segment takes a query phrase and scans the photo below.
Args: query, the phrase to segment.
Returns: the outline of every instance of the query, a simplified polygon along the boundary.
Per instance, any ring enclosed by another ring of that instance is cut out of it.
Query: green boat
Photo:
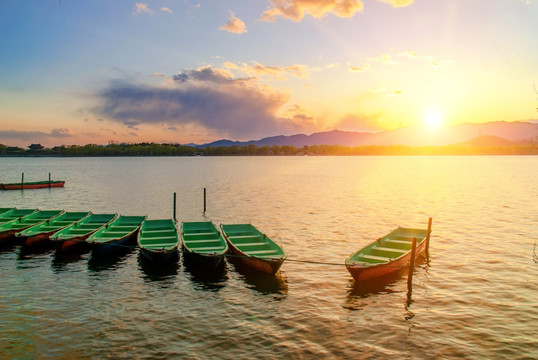
[[[251,224],[232,224],[228,225],[221,225],[222,232],[229,246],[231,253],[238,256],[238,260],[253,268],[265,273],[271,274],[275,274],[286,259],[286,255],[283,249],[268,237]]]
[[[14,208],[12,209],[7,211],[1,214],[0,215],[0,224],[2,224],[13,220],[33,213],[39,210],[37,209],[20,209]]]
[[[0,242],[6,242],[11,241],[16,239],[15,234],[20,231],[30,227],[36,224],[39,224],[64,212],[63,210],[40,210],[31,213],[27,215],[0,224]]]
[[[216,267],[222,264],[225,254],[228,250],[227,243],[215,225],[209,220],[204,222],[183,222],[181,225],[181,237],[185,259],[193,264],[205,266]]]
[[[138,234],[137,242],[143,257],[150,261],[154,261],[167,260],[171,258],[173,254],[176,254],[179,244],[179,238],[176,225],[174,219],[160,219],[156,220],[145,220],[142,225]]]
[[[0,215],[6,212],[15,209],[13,208],[0,208]]]
[[[146,218],[146,216],[120,216],[88,237],[86,240],[92,247],[92,256],[97,255],[111,255],[132,246],[136,244],[136,235],[142,223]]]
[[[21,238],[23,242],[23,247],[28,248],[41,245],[50,244],[50,236],[60,230],[77,222],[91,214],[88,210],[84,212],[65,212],[60,215],[16,233],[15,236]]]
[[[119,215],[110,213],[100,214],[93,214],[92,214],[79,221],[72,224],[57,232],[50,236],[50,240],[57,243],[60,252],[83,252],[89,249],[88,243],[85,241],[89,236],[115,219]]]
[[[412,247],[413,239],[416,238],[416,243],[415,258],[424,252],[427,243],[431,232],[431,220],[427,229],[416,229],[399,227],[388,234],[378,239],[349,256],[345,262],[347,269],[356,281],[366,281],[395,273],[408,267],[411,259]]]

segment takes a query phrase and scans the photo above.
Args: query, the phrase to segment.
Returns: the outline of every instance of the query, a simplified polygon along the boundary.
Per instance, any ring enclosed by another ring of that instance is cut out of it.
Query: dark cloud
[[[38,131],[18,131],[14,130],[4,131],[0,131],[0,139],[14,140],[33,141],[43,141],[43,139],[60,138],[72,137],[73,136],[72,132],[68,129],[52,129],[51,133],[47,133]]]
[[[251,78],[233,78],[232,74],[224,70],[214,69],[210,66],[206,66],[195,70],[189,70],[182,72],[184,73],[177,74],[172,77],[173,80],[179,83],[185,83],[191,81],[207,82],[217,84],[243,84],[253,79]]]
[[[180,125],[197,125],[218,133],[223,136],[232,136],[238,138],[248,138],[256,136],[266,136],[300,130],[302,126],[294,124],[293,120],[279,118],[274,114],[288,99],[288,95],[272,91],[267,89],[263,90],[248,84],[248,79],[234,79],[225,71],[206,68],[188,71],[173,77],[173,86],[163,87],[115,81],[99,93],[100,104],[94,110],[99,116],[132,127],[142,124],[157,124],[172,127]]]

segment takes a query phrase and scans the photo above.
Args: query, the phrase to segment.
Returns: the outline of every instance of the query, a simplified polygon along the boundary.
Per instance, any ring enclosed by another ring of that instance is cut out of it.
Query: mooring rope
[[[109,246],[128,249],[135,250],[133,249],[141,248],[137,245],[135,246],[119,244],[94,243],[90,243],[85,240],[71,239],[66,239],[70,241],[75,241],[80,243],[84,243],[90,246],[94,245],[101,246]],[[292,262],[321,265],[336,266],[346,266],[342,263],[328,262],[309,260],[303,260],[290,258],[286,258],[285,261]],[[222,255],[230,258],[249,258],[252,256],[245,255],[241,255],[226,253]],[[182,250],[177,249],[173,251],[178,253]]]

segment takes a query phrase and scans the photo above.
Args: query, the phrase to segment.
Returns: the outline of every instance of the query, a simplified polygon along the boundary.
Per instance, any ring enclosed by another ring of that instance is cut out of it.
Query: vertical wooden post
[[[24,182],[24,172],[22,172],[21,179],[21,190],[23,190]]]
[[[417,240],[415,236],[413,239],[412,246],[410,263],[408,277],[408,291],[411,291],[412,285],[412,281],[415,263],[416,245]]]
[[[49,189],[51,188],[51,174],[49,171],[49,177],[48,181]]]
[[[176,192],[174,192],[173,195],[173,219],[176,220]]]
[[[429,252],[429,248],[430,238],[432,223],[432,218],[430,217],[428,222],[428,226],[426,240],[425,249],[425,253],[428,254]]]
[[[206,188],[204,188],[204,190],[203,195],[204,193],[203,212],[205,216],[206,210]]]

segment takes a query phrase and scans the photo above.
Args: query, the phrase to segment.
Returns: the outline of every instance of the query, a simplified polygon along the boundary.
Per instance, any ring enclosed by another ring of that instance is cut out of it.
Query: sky
[[[403,127],[452,125],[465,122],[514,121],[536,121],[538,117],[538,0],[230,0],[222,1],[160,0],[139,2],[122,0],[0,0],[0,144],[25,147],[34,142],[46,146],[149,142],[166,143],[205,143],[221,139],[248,140],[277,135],[308,134],[336,129],[350,131],[373,132]]]

